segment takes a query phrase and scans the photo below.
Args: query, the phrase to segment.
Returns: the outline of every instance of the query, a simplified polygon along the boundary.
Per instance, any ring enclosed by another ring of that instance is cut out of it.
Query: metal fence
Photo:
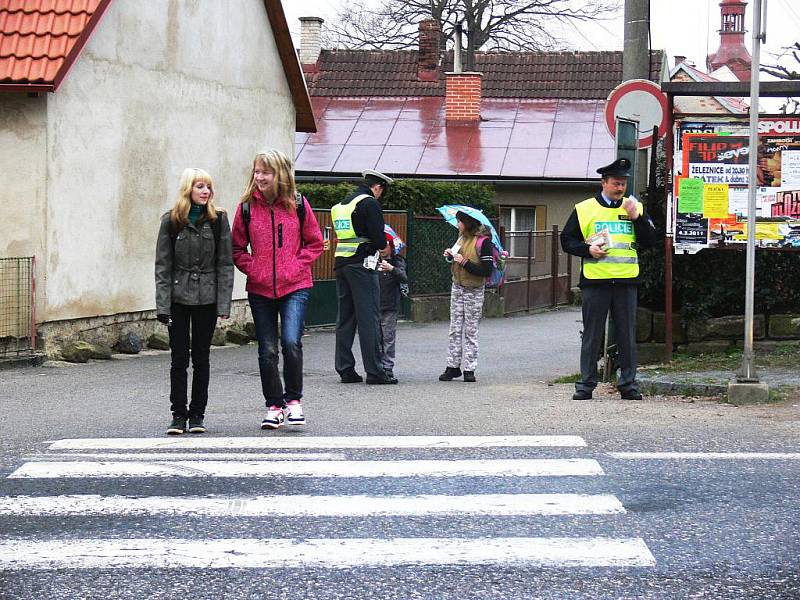
[[[331,280],[335,279],[334,265],[335,261],[336,236],[332,228],[330,209],[314,209],[314,213],[326,244],[323,253],[312,266],[312,273],[314,281]],[[408,240],[408,215],[406,211],[387,210],[383,211],[385,223],[389,224],[403,240]]]
[[[568,303],[570,298],[572,264],[571,257],[560,249],[558,226],[554,226],[550,231],[508,231],[502,232],[505,247],[511,252],[506,264],[506,280],[503,286],[506,314]]]
[[[36,343],[35,312],[35,286],[34,273],[35,261],[34,257],[19,257],[17,258],[0,258],[0,359],[13,358],[33,353]]]
[[[408,263],[408,271],[412,296],[443,294],[449,294],[451,287],[452,279],[451,266],[443,258],[442,253],[445,248],[452,246],[458,235],[457,230],[440,217],[415,216],[409,228]]]

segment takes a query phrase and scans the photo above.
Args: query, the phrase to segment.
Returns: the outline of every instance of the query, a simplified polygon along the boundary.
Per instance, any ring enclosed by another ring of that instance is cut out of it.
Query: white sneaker
[[[261,429],[279,429],[284,423],[285,418],[283,409],[273,405],[268,408],[266,416],[262,421],[261,425]]]
[[[289,425],[305,425],[306,422],[302,405],[300,400],[292,400],[287,403],[286,412],[287,412],[286,419],[286,423]]]

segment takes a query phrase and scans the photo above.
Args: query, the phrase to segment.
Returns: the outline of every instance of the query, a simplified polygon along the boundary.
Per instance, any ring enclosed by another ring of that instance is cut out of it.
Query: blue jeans
[[[277,299],[272,299],[252,293],[248,294],[248,298],[255,325],[258,344],[258,360],[262,390],[266,406],[284,406],[287,400],[298,400],[302,398],[303,370],[302,337],[306,309],[310,295],[310,289],[301,289]],[[280,340],[283,357],[283,374],[285,389],[281,382],[278,367],[278,319],[279,315],[281,324],[280,331]]]

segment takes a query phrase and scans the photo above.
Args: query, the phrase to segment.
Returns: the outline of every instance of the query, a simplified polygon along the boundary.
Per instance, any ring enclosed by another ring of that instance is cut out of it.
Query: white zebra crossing
[[[625,513],[623,505],[613,495],[563,494],[476,494],[457,496],[435,495],[403,496],[375,496],[357,495],[323,496],[296,495],[241,497],[138,497],[86,495],[71,495],[36,497],[0,497],[0,515],[17,516],[162,515],[247,516],[269,516],[274,514],[275,506],[290,506],[294,517],[371,516],[414,516],[460,514],[472,515],[491,514],[495,516],[611,514]]]
[[[513,477],[568,476],[588,476],[605,474],[599,464],[593,459],[501,459],[497,460],[444,460],[342,461],[317,462],[295,461],[277,464],[261,461],[205,461],[201,460],[164,462],[104,461],[49,462],[45,461],[29,462],[14,471],[8,478],[29,478],[33,479],[61,477],[66,478],[87,477],[104,478],[139,477],[271,477],[276,476],[293,477]]]
[[[443,449],[585,447],[585,441],[575,436],[428,436],[214,438],[188,437],[173,439],[135,439],[60,440],[49,442],[50,450],[25,463],[7,477],[15,480],[194,477],[419,478],[458,478],[597,477],[605,474],[595,459],[564,458],[369,460],[342,460],[342,454],[296,453],[296,460],[274,460],[269,454],[204,452],[208,450],[317,450],[419,449],[428,453]],[[655,559],[641,538],[577,537],[505,537],[499,535],[479,538],[439,537],[402,538],[218,539],[12,539],[0,540],[0,570],[36,570],[140,567],[145,568],[261,568],[276,555],[285,557],[284,566],[347,568],[361,566],[515,564],[570,567],[578,566],[653,567]],[[467,516],[477,517],[625,515],[625,508],[613,494],[541,493],[481,494],[456,495],[315,495],[227,496],[132,496],[85,494],[53,496],[0,496],[0,517],[60,518],[67,516],[122,517],[162,517],[169,516],[234,518],[275,516],[274,506],[290,507],[294,516],[340,518]],[[93,449],[124,451],[91,455],[82,451]]]
[[[29,569],[112,568],[262,568],[281,556],[281,568],[313,566],[335,568],[348,568],[364,566],[521,564],[537,566],[601,567],[654,566],[655,560],[643,541],[637,538],[491,538],[469,539],[434,538],[348,539],[233,539],[193,540],[129,539],[50,541],[20,541],[0,542],[0,567],[10,570]]]
[[[345,449],[448,449],[517,447],[522,448],[545,447],[585,447],[586,443],[581,437],[564,435],[532,436],[383,436],[263,437],[199,437],[67,439],[48,442],[50,450],[77,450],[100,449],[133,450],[156,449],[287,449],[310,448]]]

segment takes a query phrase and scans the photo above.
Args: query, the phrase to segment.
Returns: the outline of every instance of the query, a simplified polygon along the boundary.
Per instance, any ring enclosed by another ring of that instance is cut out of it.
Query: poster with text
[[[746,242],[746,235],[751,178],[749,164],[751,156],[749,140],[749,124],[747,120],[709,117],[708,120],[685,120],[677,122],[675,130],[675,158],[673,170],[674,203],[681,207],[679,184],[683,178],[703,179],[702,212],[681,214],[678,209],[672,213],[676,251],[694,251],[704,243],[708,246],[730,243],[739,244]],[[759,141],[755,159],[756,167],[752,183],[758,186],[755,191],[756,240],[759,246],[782,247],[800,247],[800,117],[775,116],[760,118],[758,127]],[[698,205],[696,196],[692,196],[685,208]],[[727,203],[724,195],[727,186]]]

